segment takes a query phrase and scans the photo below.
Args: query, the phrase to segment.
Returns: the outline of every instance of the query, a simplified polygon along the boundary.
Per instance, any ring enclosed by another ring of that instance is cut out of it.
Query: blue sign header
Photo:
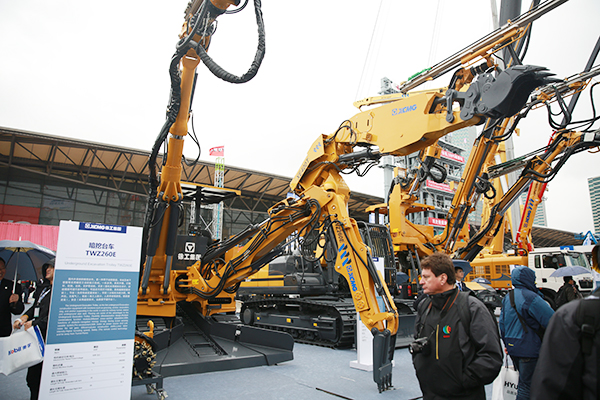
[[[79,225],[79,230],[98,231],[102,231],[116,233],[127,233],[127,226],[111,225],[107,225],[98,223],[80,222]]]

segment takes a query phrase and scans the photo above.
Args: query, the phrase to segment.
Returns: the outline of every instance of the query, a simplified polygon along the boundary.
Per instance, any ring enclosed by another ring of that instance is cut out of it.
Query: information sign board
[[[80,400],[84,395],[86,400],[101,399],[129,399],[131,395],[132,368],[142,228],[81,222],[61,221],[60,225],[53,287],[40,392],[40,399]]]

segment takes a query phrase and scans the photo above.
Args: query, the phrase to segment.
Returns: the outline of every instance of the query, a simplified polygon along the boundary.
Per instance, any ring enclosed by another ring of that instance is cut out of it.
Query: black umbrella
[[[54,251],[29,241],[0,240],[0,256],[6,263],[6,276],[13,279],[15,285],[18,280],[38,281],[43,278],[42,269],[43,264],[55,257]]]

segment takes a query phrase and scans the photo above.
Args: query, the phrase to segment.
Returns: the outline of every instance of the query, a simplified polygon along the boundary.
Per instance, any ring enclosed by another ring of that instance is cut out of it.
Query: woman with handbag
[[[52,286],[54,278],[54,269],[55,259],[51,259],[42,266],[44,277],[43,283],[39,285],[34,294],[34,304],[18,319],[14,322],[13,329],[20,329],[22,325],[26,330],[37,325],[45,341],[47,329]],[[31,392],[31,400],[38,400],[43,361],[33,366],[29,367],[26,380]]]

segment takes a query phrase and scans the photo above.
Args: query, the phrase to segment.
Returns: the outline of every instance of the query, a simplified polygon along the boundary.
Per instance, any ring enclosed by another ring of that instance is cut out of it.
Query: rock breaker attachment
[[[142,380],[152,377],[152,369],[156,362],[155,360],[158,349],[156,343],[152,338],[141,332],[136,330],[135,335],[135,341],[133,367],[133,377]]]
[[[374,336],[373,341],[373,379],[377,384],[380,393],[392,387],[392,364],[395,347],[395,342],[396,336],[391,334],[389,330],[385,329],[384,331],[380,332],[377,328],[373,328],[371,332]]]

